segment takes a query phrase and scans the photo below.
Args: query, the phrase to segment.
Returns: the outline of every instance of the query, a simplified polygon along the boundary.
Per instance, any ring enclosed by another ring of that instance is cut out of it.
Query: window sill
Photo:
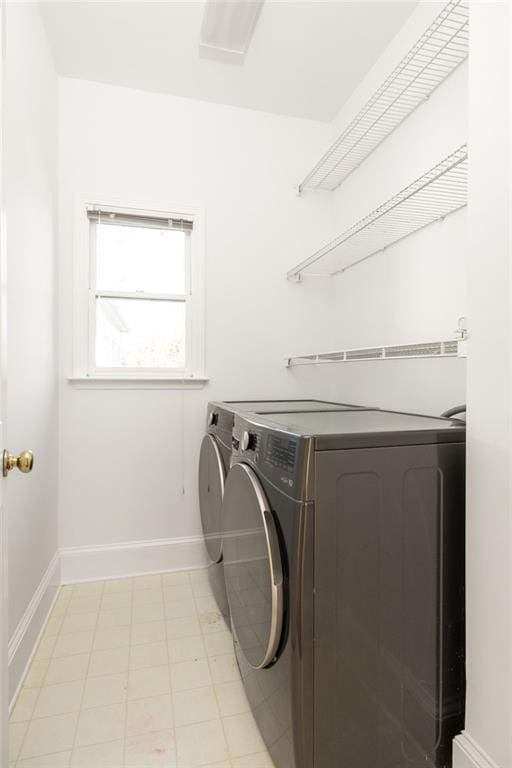
[[[177,377],[156,376],[114,375],[110,374],[104,376],[100,375],[90,376],[76,376],[68,377],[67,382],[76,389],[175,389],[179,390],[192,389],[198,389],[202,388],[209,382],[209,378],[202,376],[181,378]]]

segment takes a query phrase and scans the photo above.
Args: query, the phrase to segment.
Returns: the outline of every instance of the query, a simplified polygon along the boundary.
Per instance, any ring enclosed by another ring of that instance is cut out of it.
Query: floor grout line
[[[82,705],[84,698],[87,682],[88,674],[90,667],[92,654],[92,650],[89,655],[85,676],[83,682],[82,693],[80,698],[80,702],[77,719],[75,727],[72,741],[71,752],[71,760],[75,745],[80,721],[80,717],[82,709]],[[96,632],[97,623],[99,618],[99,609],[96,615],[96,620],[93,637],[93,645]],[[101,591],[100,606],[101,604],[101,600],[103,596],[104,590],[104,582]],[[73,592],[76,590],[73,588]]]
[[[130,672],[131,650],[131,641],[130,644],[128,654],[128,659],[127,682],[124,716],[123,741],[122,750],[122,765],[125,766],[126,762],[127,725],[128,723],[128,694],[130,683]],[[133,621],[133,609],[134,605],[133,600],[133,591],[130,603],[130,616],[131,620],[129,632],[129,639],[131,640]]]
[[[212,680],[212,685],[216,702],[217,709],[219,713],[220,721],[224,739],[227,757],[229,764],[231,765],[232,758],[226,731],[224,723],[224,719],[221,714],[220,704],[217,692],[216,687],[213,683],[213,678]],[[207,655],[208,666],[211,679],[212,677],[211,666],[209,662],[209,658]],[[193,598],[197,609],[197,600],[193,590]],[[203,633],[203,639],[205,634]],[[200,626],[201,630],[203,628]],[[205,647],[206,649],[206,642]]]
[[[168,662],[168,672],[170,695],[170,700],[172,723],[172,729],[175,753],[175,766],[179,765],[177,736],[176,731],[177,730],[175,711],[175,705],[172,682],[171,663],[172,665],[169,647],[169,638],[167,622],[167,618],[164,619],[165,642]],[[191,587],[189,574],[187,577],[187,584]],[[165,615],[165,608],[164,613]]]

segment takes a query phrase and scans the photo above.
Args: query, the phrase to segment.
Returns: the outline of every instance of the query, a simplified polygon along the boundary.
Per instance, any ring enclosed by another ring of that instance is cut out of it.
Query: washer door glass
[[[233,465],[227,479],[223,508],[223,522],[224,526],[223,549],[224,569],[232,626],[241,650],[252,668],[261,668],[267,666],[275,659],[281,636],[283,621],[283,576],[278,535],[273,515],[263,489],[254,471],[247,465],[241,463]]]
[[[222,561],[222,535],[221,514],[226,472],[219,448],[214,438],[210,435],[205,435],[201,444],[199,467],[199,489],[200,511],[206,547],[212,562],[216,563]]]

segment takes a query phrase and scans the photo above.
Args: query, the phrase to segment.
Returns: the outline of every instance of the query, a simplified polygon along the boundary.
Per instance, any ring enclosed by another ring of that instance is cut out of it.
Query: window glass
[[[96,365],[100,368],[181,368],[185,368],[186,332],[186,302],[122,298],[116,299],[97,297],[96,302]]]
[[[96,290],[182,294],[186,292],[186,239],[190,235],[184,231],[104,223],[95,224],[96,238]]]

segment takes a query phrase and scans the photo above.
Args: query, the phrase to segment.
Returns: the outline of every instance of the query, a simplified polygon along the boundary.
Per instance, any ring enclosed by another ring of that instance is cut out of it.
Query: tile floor
[[[63,586],[10,718],[10,768],[55,768],[80,766],[87,768],[169,767],[186,768],[274,768],[248,707],[234,655],[231,635],[217,610],[205,569]]]

